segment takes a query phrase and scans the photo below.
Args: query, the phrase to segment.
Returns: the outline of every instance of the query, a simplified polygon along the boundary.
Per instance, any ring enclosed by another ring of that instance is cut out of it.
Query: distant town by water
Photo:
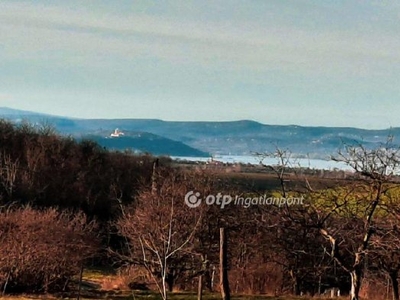
[[[263,157],[247,155],[239,156],[223,155],[215,156],[211,158],[203,157],[193,157],[175,156],[171,156],[171,158],[176,160],[183,161],[210,163],[242,164],[248,164],[257,165],[261,163],[265,165],[280,165],[278,158],[268,157],[263,158]],[[314,169],[323,170],[344,170],[349,171],[353,169],[351,167],[342,162],[338,162],[331,160],[314,159],[298,158],[294,158],[289,160],[289,166],[294,167]]]

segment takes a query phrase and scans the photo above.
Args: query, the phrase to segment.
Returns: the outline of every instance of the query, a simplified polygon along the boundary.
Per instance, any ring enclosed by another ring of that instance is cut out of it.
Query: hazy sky
[[[400,125],[400,1],[381,0],[202,0],[84,1],[62,0],[34,1],[0,0],[0,105],[67,116],[94,118],[158,118],[166,120],[227,120],[250,119],[270,124],[291,124],[382,128]]]

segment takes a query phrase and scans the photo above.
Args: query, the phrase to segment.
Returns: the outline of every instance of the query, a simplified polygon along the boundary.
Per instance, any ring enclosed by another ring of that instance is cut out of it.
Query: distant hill
[[[30,115],[34,114],[38,115],[38,113],[28,112],[30,111],[17,110],[5,107],[0,107],[0,115],[5,116],[19,116]]]
[[[42,118],[51,117],[53,116],[50,115],[24,110],[14,109],[6,107],[0,107],[0,115],[2,118],[13,119],[22,119],[27,117],[31,118],[32,117]]]
[[[117,126],[107,123],[101,122],[100,126],[95,125],[96,121],[86,124],[85,120],[61,117],[32,112],[0,107],[0,118],[16,123],[28,122],[40,126],[40,124],[49,124],[55,127],[58,132],[65,135],[71,135],[79,140],[84,139],[89,139],[97,142],[102,146],[108,149],[121,151],[128,150],[145,153],[150,153],[156,155],[182,156],[205,157],[209,157],[210,153],[199,150],[189,146],[179,141],[175,141],[155,134],[141,131],[125,131],[125,135],[117,138],[111,138],[110,135]]]
[[[114,137],[97,135],[93,134],[83,135],[81,139],[87,139],[95,141],[102,146],[111,150],[124,150],[129,149],[136,152],[146,153],[150,153],[158,156],[162,155],[183,156],[205,157],[209,157],[210,154],[193,148],[182,143],[158,136],[150,133],[142,132],[125,132],[125,135],[120,137]]]
[[[336,153],[343,143],[361,143],[367,147],[374,147],[386,141],[389,134],[400,138],[400,128],[396,128],[381,130],[370,130],[354,128],[320,127],[310,127],[291,125],[284,126],[278,125],[267,125],[248,120],[228,122],[191,122],[165,121],[154,119],[74,119],[19,111],[6,108],[0,108],[0,115],[14,121],[20,121],[26,119],[33,123],[46,121],[54,125],[60,133],[72,135],[77,137],[88,136],[96,140],[101,144],[110,148],[120,149],[126,145],[133,148],[139,148],[143,151],[173,155],[197,156],[198,153],[218,155],[247,155],[257,152],[273,151],[277,147],[291,150],[297,157],[308,156],[312,158],[326,158]],[[120,140],[105,140],[105,133],[111,133],[115,128],[119,128],[124,132],[143,133],[143,140],[133,136],[129,138]]]

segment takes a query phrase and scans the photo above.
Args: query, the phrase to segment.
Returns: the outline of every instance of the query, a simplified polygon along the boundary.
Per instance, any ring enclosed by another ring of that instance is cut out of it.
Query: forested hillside
[[[0,235],[1,241],[0,286],[5,293],[61,293],[76,292],[80,269],[103,268],[117,270],[127,278],[131,289],[154,289],[165,299],[176,290],[191,292],[197,289],[199,279],[208,291],[218,291],[220,229],[225,228],[227,235],[229,280],[232,293],[288,295],[319,295],[333,288],[356,299],[363,294],[378,300],[389,287],[394,299],[398,299],[397,281],[400,268],[399,259],[400,197],[399,180],[395,173],[399,166],[399,153],[390,141],[377,149],[351,148],[337,157],[353,168],[355,172],[344,180],[331,179],[334,184],[314,188],[302,172],[298,173],[285,163],[286,152],[271,153],[282,160],[281,166],[263,166],[276,175],[277,190],[264,190],[262,196],[281,200],[268,204],[255,201],[262,195],[248,186],[222,180],[217,171],[198,168],[184,168],[171,164],[169,159],[107,151],[92,141],[79,141],[58,135],[49,127],[33,127],[27,124],[17,125],[0,121]],[[227,195],[245,197],[249,205],[232,202],[222,206],[220,201],[208,201],[212,198],[227,201]],[[193,198],[187,198],[189,193],[204,201],[193,206]],[[292,198],[303,199],[295,205],[287,205]],[[292,186],[293,179],[303,184]]]

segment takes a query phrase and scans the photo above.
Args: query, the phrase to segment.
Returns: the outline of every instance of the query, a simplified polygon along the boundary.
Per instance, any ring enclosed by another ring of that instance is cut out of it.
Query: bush
[[[65,212],[60,212],[55,209],[35,210],[29,207],[0,212],[0,287],[7,292],[49,292],[65,290],[74,275],[79,274],[80,268],[84,261],[95,253],[98,247],[96,238],[92,232],[95,226],[93,222],[88,223],[85,216],[81,213],[74,214]]]

